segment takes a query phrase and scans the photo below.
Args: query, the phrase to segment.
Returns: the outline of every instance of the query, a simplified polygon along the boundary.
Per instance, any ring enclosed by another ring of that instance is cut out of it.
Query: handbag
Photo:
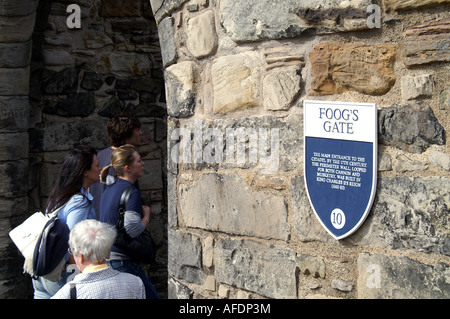
[[[135,262],[149,264],[154,264],[156,261],[155,255],[156,251],[156,246],[148,230],[144,230],[141,234],[133,238],[127,234],[124,225],[124,219],[127,203],[134,186],[131,186],[122,193],[119,206],[119,218],[117,224],[116,223],[117,234],[114,246],[123,252]]]
[[[13,242],[25,258],[24,267],[24,272],[34,276],[33,267],[33,258],[37,242],[40,239],[44,229],[52,219],[56,218],[58,211],[63,207],[61,207],[49,214],[45,214],[41,212],[36,212],[29,217],[23,222],[8,233]]]

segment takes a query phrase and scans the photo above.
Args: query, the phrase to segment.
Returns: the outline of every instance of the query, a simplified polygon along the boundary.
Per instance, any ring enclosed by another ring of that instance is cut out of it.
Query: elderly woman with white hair
[[[145,290],[142,280],[138,277],[128,273],[120,272],[111,268],[106,264],[106,260],[110,255],[111,247],[115,241],[116,231],[113,226],[91,219],[87,219],[76,224],[70,233],[69,242],[69,251],[74,257],[77,267],[80,269],[81,273],[75,276],[73,280],[61,288],[51,299],[145,299]]]

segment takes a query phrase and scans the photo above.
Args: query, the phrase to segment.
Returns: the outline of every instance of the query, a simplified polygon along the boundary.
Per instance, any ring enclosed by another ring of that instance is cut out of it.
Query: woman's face
[[[125,140],[126,144],[131,144],[137,146],[141,145],[141,137],[142,133],[141,128],[135,128],[134,130],[133,128],[133,132],[132,136],[126,139]]]
[[[136,180],[143,176],[144,172],[144,163],[141,158],[139,154],[136,152],[133,153],[133,158],[134,158],[133,162],[130,166],[129,164],[130,174]]]
[[[97,155],[94,155],[92,165],[90,169],[85,171],[84,178],[83,186],[86,188],[95,183],[100,181],[100,173],[102,169],[102,168],[99,164],[98,158]]]

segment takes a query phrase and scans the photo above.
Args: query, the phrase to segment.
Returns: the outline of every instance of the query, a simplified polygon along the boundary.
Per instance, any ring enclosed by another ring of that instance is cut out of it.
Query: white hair
[[[110,257],[111,246],[113,245],[116,235],[116,229],[111,225],[92,219],[86,219],[76,224],[70,233],[69,242],[70,250],[71,248],[73,254],[77,256],[81,253],[86,260],[98,263]]]

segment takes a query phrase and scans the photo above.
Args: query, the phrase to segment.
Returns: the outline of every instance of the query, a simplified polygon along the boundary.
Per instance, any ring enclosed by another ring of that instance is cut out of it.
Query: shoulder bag
[[[124,225],[124,218],[126,211],[126,206],[134,186],[132,186],[125,190],[122,194],[119,207],[119,218],[116,226],[117,230],[117,234],[114,246],[123,252],[134,261],[139,263],[152,264],[156,262],[155,258],[156,246],[148,230],[144,230],[141,234],[134,238],[130,237],[126,232]]]
[[[34,271],[33,266],[36,247],[40,247],[42,245],[37,245],[38,241],[41,243],[43,238],[44,229],[50,229],[55,223],[59,211],[63,206],[48,214],[44,214],[43,212],[35,212],[21,224],[9,232],[10,237],[25,259],[24,266],[24,272],[29,274],[32,276],[37,276]],[[59,223],[65,224],[58,219]],[[63,233],[67,233],[65,229]]]

